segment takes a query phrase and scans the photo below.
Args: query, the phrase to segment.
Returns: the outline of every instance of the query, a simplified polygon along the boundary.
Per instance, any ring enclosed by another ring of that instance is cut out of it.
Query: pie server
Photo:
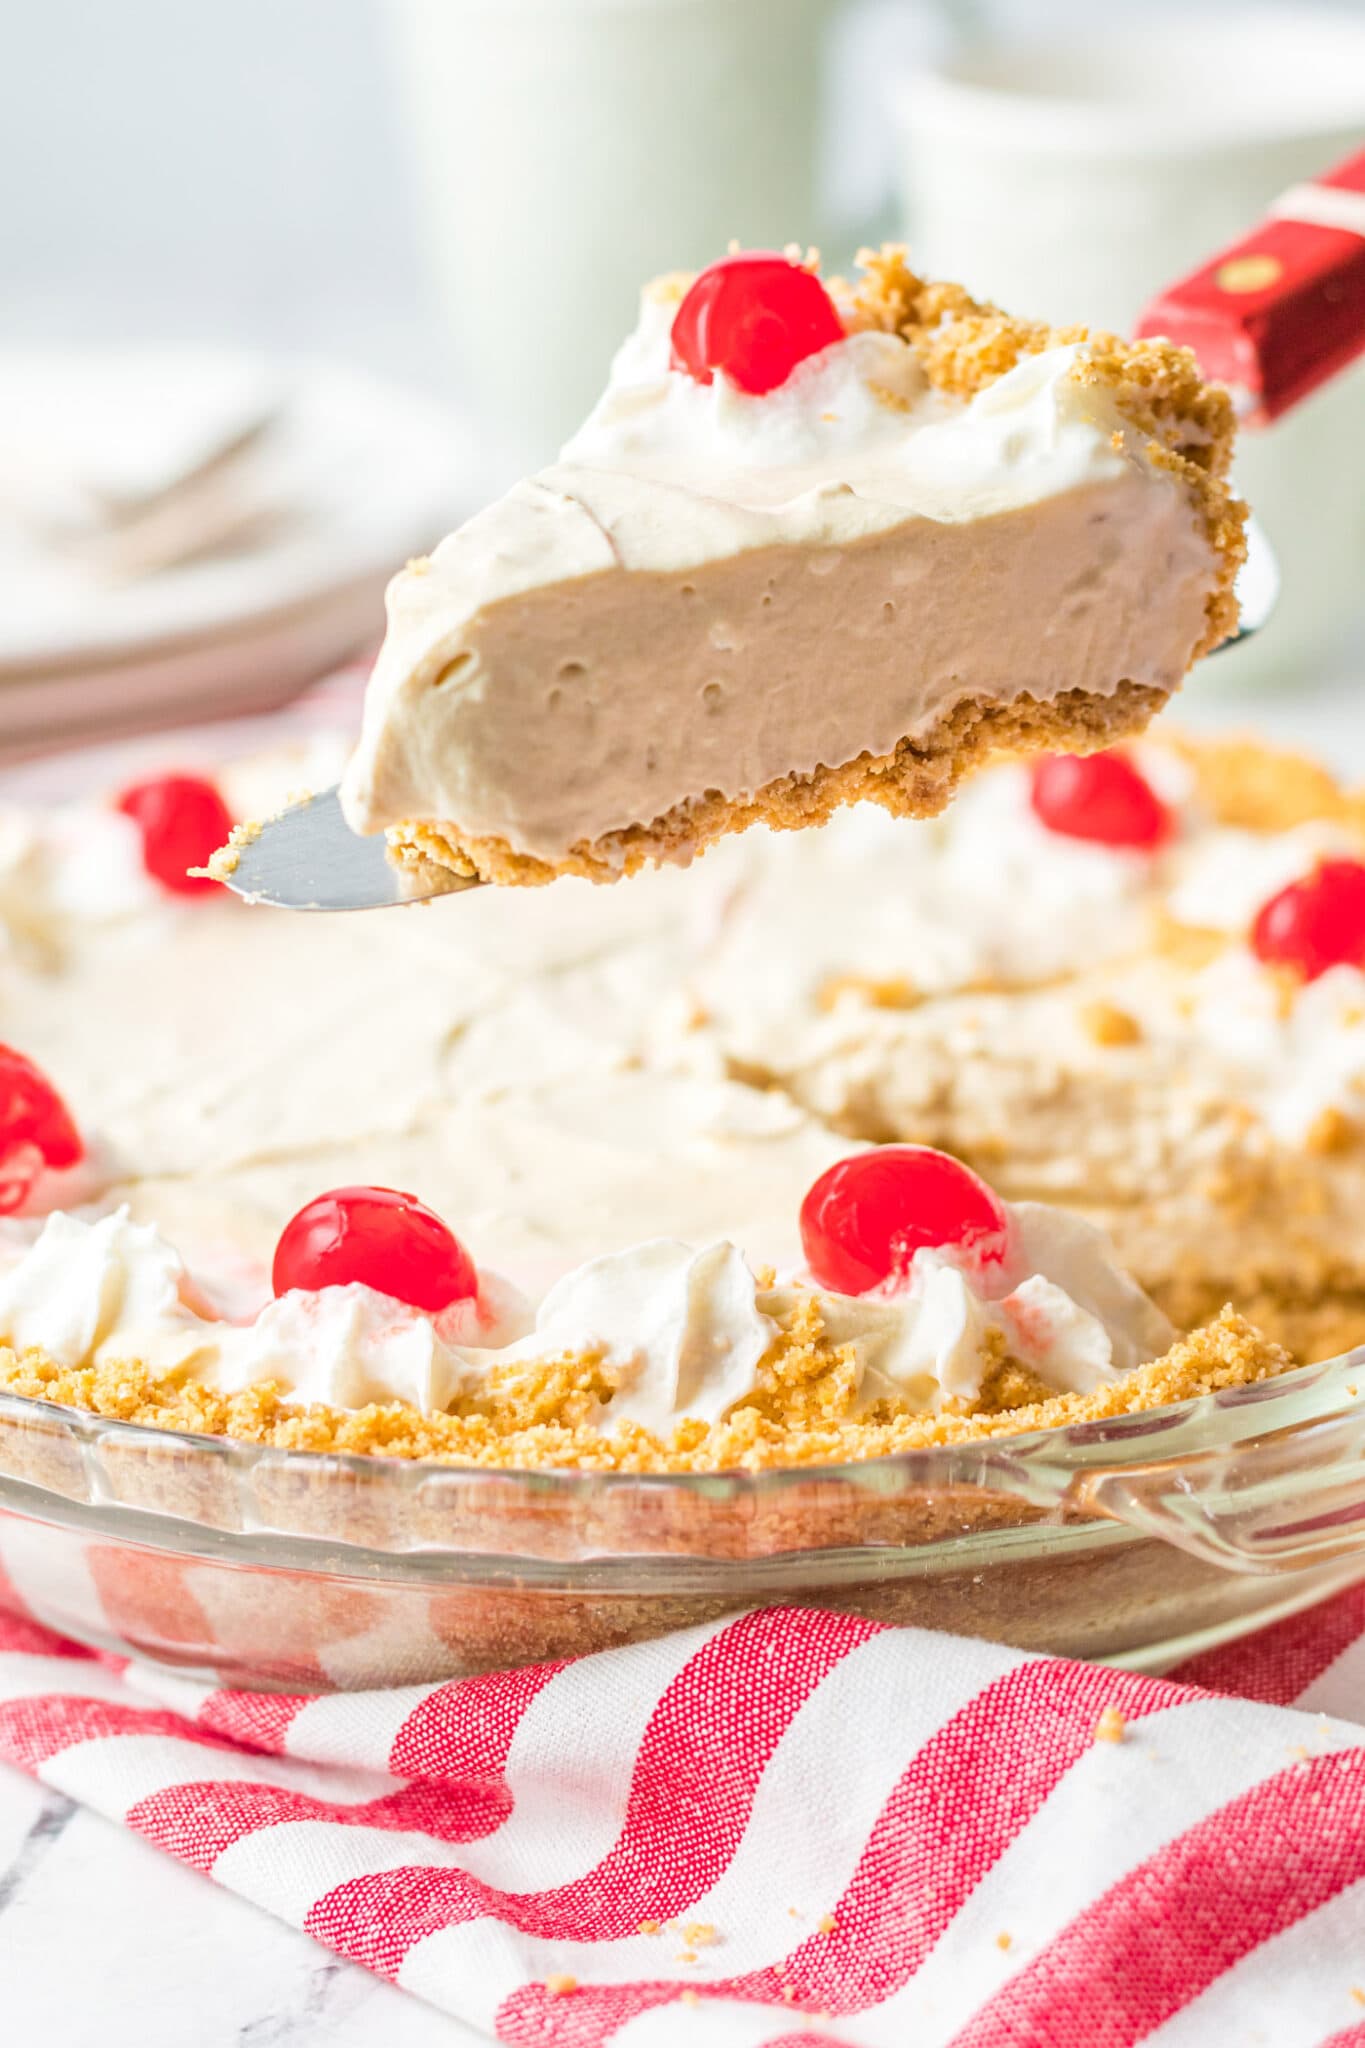
[[[1364,151],[1312,183],[1295,186],[1277,200],[1259,227],[1153,300],[1137,323],[1136,337],[1160,335],[1194,348],[1205,377],[1227,384],[1242,423],[1257,428],[1277,419],[1365,350],[1365,157]],[[287,809],[240,847],[227,886],[246,900],[294,910],[359,910],[392,907],[483,886],[441,868],[411,871],[390,860],[384,835],[357,836],[346,825],[334,787]],[[1247,558],[1238,578],[1239,628],[1222,646],[1246,639],[1266,625],[1279,595],[1279,573],[1272,547],[1255,519],[1249,521]]]

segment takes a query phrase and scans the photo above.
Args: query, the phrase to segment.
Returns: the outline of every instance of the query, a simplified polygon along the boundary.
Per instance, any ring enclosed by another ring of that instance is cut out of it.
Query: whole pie
[[[688,1471],[824,1462],[1123,1413],[1272,1374],[1365,1334],[1359,1215],[1365,1078],[1365,806],[1314,765],[1255,745],[1145,739],[1126,751],[1000,765],[981,774],[939,821],[900,821],[864,806],[804,836],[750,832],[686,875],[665,869],[605,896],[582,883],[308,924],[244,907],[215,885],[182,894],[187,834],[329,778],[341,736],[229,770],[219,792],[177,777],[55,812],[0,812],[0,917],[5,932],[0,1387],[139,1423],[281,1445],[473,1464]]]

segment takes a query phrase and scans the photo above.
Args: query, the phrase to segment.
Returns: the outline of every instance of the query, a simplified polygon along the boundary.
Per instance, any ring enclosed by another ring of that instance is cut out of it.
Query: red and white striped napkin
[[[0,1610],[0,1755],[409,1991],[521,2048],[831,2048],[1124,2048],[1139,2041],[1167,2048],[1365,2048],[1365,1584],[1161,1681],[813,1610],[771,1609],[584,1660],[406,1690],[313,1696],[230,1692],[78,1648],[10,1610]]]

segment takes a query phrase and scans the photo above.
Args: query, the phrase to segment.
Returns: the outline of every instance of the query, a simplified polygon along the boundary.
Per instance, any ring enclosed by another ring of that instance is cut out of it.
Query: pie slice
[[[891,247],[867,257],[857,285],[829,284],[791,256],[733,255],[693,279],[667,278],[646,289],[639,326],[617,355],[605,395],[555,465],[524,481],[393,580],[386,639],[369,687],[362,737],[342,787],[346,817],[358,832],[388,831],[397,856],[505,883],[543,883],[565,873],[611,882],[650,862],[686,862],[719,836],[757,823],[802,828],[861,798],[911,816],[941,811],[963,773],[996,752],[1099,749],[1145,726],[1197,659],[1233,631],[1245,509],[1227,488],[1234,422],[1227,393],[1202,382],[1188,350],[1015,321],[952,285],[923,282]]]

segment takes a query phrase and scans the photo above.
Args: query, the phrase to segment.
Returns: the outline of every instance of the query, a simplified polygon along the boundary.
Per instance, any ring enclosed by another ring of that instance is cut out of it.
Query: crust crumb
[[[815,999],[817,1008],[824,1013],[831,1013],[846,999],[853,999],[873,1008],[899,1010],[912,1008],[920,999],[919,993],[907,979],[899,976],[879,978],[853,973],[841,973],[829,976],[818,989]]]
[[[1116,1706],[1110,1704],[1103,1709],[1095,1726],[1094,1737],[1095,1742],[1120,1743],[1126,1739],[1127,1724],[1124,1716]]]
[[[1085,1033],[1097,1044],[1106,1047],[1129,1045],[1141,1042],[1143,1035],[1140,1024],[1129,1012],[1110,1002],[1103,1000],[1095,1000],[1082,1005],[1078,1016]]]
[[[247,821],[234,827],[225,845],[213,853],[204,867],[188,869],[188,875],[226,882],[238,867],[242,851],[258,839],[263,829],[262,821]]]
[[[1330,1156],[1348,1150],[1357,1140],[1357,1127],[1340,1109],[1329,1105],[1319,1112],[1304,1136],[1304,1148],[1310,1154],[1317,1156]]]

